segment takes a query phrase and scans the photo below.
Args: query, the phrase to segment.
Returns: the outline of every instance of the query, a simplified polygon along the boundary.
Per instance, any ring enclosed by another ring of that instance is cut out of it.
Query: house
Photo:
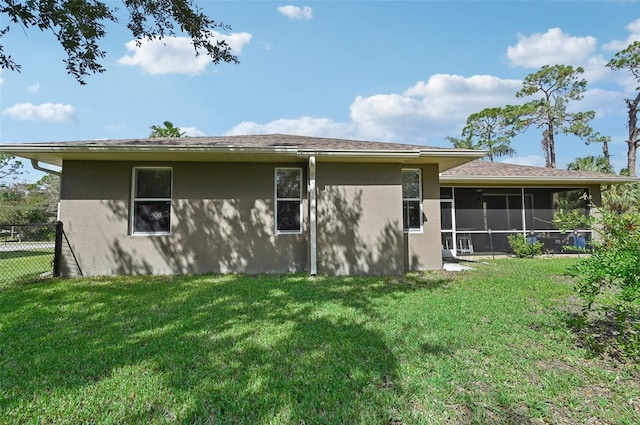
[[[505,248],[502,241],[507,233],[547,230],[549,235],[559,233],[552,225],[553,200],[563,191],[587,189],[597,203],[601,184],[630,181],[620,177],[494,164],[474,160],[484,155],[481,151],[275,134],[264,135],[96,141],[0,145],[0,151],[30,159],[36,168],[40,162],[63,167],[59,213],[70,249],[64,260],[67,275],[80,268],[84,275],[218,273],[264,273],[307,272],[311,274],[362,274],[399,275],[409,271],[442,268],[442,255],[462,255],[488,250],[487,236],[493,250]]]

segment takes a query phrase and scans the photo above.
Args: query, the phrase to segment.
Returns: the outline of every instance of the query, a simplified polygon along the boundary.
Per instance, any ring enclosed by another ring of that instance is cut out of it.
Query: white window
[[[172,169],[164,167],[137,167],[133,169],[132,184],[131,233],[152,235],[163,234],[170,234],[171,225],[170,221],[171,213],[172,187]]]
[[[302,168],[276,168],[275,173],[275,213],[276,233],[301,233],[302,199]]]
[[[402,169],[402,186],[403,208],[403,230],[407,232],[422,232],[422,200],[421,169]]]

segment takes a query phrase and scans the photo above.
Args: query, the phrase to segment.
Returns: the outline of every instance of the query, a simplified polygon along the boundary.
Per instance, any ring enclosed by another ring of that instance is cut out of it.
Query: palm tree
[[[185,132],[181,132],[179,128],[174,126],[172,122],[168,121],[164,121],[163,126],[159,126],[153,125],[150,127],[152,131],[149,136],[151,138],[161,138],[176,137],[180,137],[184,136]]]
[[[610,163],[606,157],[601,155],[595,156],[589,156],[577,158],[572,162],[568,164],[567,169],[575,171],[583,171],[607,174],[614,174],[613,168]]]
[[[446,140],[452,144],[454,148],[461,149],[471,149],[478,150],[479,146],[474,143],[472,139],[472,134],[469,134],[465,139],[446,136]]]
[[[496,141],[490,140],[485,140],[483,145],[487,151],[486,157],[493,163],[496,157],[505,156],[514,156],[516,152],[511,146],[509,141],[501,140]]]
[[[628,183],[624,184],[612,185],[602,192],[602,204],[610,210],[621,214],[627,211],[637,210],[640,206],[640,184],[636,183]],[[595,172],[609,174],[615,174],[610,163],[605,156],[586,156],[588,157],[577,158],[566,167],[570,170]],[[628,170],[624,169],[620,174],[629,175]]]

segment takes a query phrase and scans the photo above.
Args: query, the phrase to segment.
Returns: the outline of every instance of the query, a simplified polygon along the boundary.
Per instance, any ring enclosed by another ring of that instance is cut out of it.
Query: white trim
[[[303,224],[303,207],[302,198],[303,194],[302,181],[302,168],[298,167],[275,167],[274,172],[274,227],[276,235],[285,234],[302,234]],[[300,184],[300,193],[298,198],[279,198],[277,191],[277,180],[278,170],[294,170],[298,171]],[[297,201],[299,204],[299,215],[300,221],[298,230],[278,230],[278,201]]]
[[[525,192],[525,188],[521,186],[521,218],[522,222],[523,234],[526,238],[527,234],[526,211]],[[531,194],[532,199],[533,198],[533,194]]]
[[[173,168],[165,166],[136,166],[132,167],[131,184],[131,192],[129,218],[129,236],[165,236],[171,234],[171,222],[172,224],[171,216],[173,213]],[[147,232],[135,232],[135,203],[138,201],[169,201],[171,205],[170,208],[170,214],[169,231]],[[136,198],[136,179],[137,175],[136,172],[141,169],[170,170],[171,174],[170,179],[170,198]]]
[[[53,170],[41,167],[39,164],[39,161],[35,159],[31,159],[31,164],[34,169],[50,174],[55,175],[59,177],[61,177],[62,173],[61,171]]]
[[[592,177],[586,176],[487,176],[480,175],[472,176],[446,176],[440,175],[440,185],[446,187],[451,187],[455,185],[459,187],[480,187],[477,185],[485,185],[482,187],[515,187],[519,188],[525,185],[532,187],[572,187],[577,184],[584,185],[594,185],[619,184],[633,182],[638,182],[640,179],[623,176],[596,176]],[[542,184],[546,186],[535,186]]]
[[[305,148],[304,143],[294,146],[238,146],[199,144],[191,138],[185,138],[184,145],[174,145],[150,144],[142,140],[128,140],[88,141],[65,144],[32,143],[24,144],[0,144],[0,152],[31,159],[61,167],[65,160],[146,161],[201,161],[205,162],[221,160],[230,161],[262,161],[271,162],[294,161],[312,156],[325,161],[374,162],[383,162],[407,164],[439,164],[439,169],[443,171],[484,156],[487,152],[474,150],[461,150],[449,148],[402,148],[398,149],[379,147],[342,149],[338,148],[327,149]],[[109,142],[128,142],[125,144],[115,144]]]

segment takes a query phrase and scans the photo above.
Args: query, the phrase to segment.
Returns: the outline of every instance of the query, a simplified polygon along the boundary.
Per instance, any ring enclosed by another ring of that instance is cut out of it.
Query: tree
[[[572,162],[567,165],[568,170],[580,171],[584,171],[607,174],[614,174],[613,168],[606,157],[602,156],[588,156],[584,157],[577,158]]]
[[[636,183],[626,183],[608,186],[602,193],[602,203],[609,211],[621,214],[630,211],[637,211],[640,207],[640,184]],[[607,174],[615,174],[613,168],[607,158],[603,156],[589,156],[585,157],[577,158],[566,167],[569,170],[595,172]],[[621,174],[628,175],[628,171],[624,170]],[[569,195],[575,197],[576,195]]]
[[[611,169],[613,174],[613,168],[611,164],[611,159],[609,149],[609,143],[611,140],[611,136],[604,136],[597,132],[593,132],[585,139],[585,143],[588,145],[592,143],[602,143],[603,160],[608,164]]]
[[[459,149],[481,150],[480,147],[475,143],[474,143],[472,135],[468,135],[464,138],[458,138],[446,136],[446,140],[452,144],[454,148]]]
[[[587,216],[585,215],[587,206],[584,191],[572,190],[559,193],[554,195],[554,201],[557,205],[561,215],[565,213],[583,219]],[[566,166],[568,170],[577,171],[582,171],[606,174],[615,174],[608,158],[599,154],[598,156],[589,156],[577,158]],[[607,192],[603,192],[603,203],[606,203]]]
[[[35,183],[15,183],[0,189],[0,223],[21,224],[36,224],[54,222],[57,216],[57,208],[59,197],[59,177],[51,175],[46,175]]]
[[[58,205],[60,198],[60,177],[52,174],[46,174],[39,180],[36,183],[28,185],[28,189],[32,192],[32,197],[36,199],[35,202],[43,208],[46,215],[52,220],[57,219]]]
[[[164,121],[163,126],[159,126],[153,125],[150,127],[152,131],[149,136],[151,138],[160,138],[177,137],[181,137],[185,135],[185,132],[181,132],[179,128],[175,127],[172,122],[168,121]]]
[[[625,102],[627,106],[628,132],[628,137],[627,141],[628,149],[627,161],[630,176],[635,177],[636,162],[637,150],[640,144],[639,138],[640,134],[637,125],[640,100],[640,86],[635,89],[637,92],[634,98],[625,98]],[[623,50],[615,54],[613,59],[608,62],[607,67],[613,70],[627,70],[632,74],[636,81],[640,83],[640,41],[635,41]]]
[[[512,157],[516,151],[510,145],[512,137],[514,137],[516,133],[510,113],[511,107],[508,106],[504,108],[487,108],[477,113],[471,114],[468,118],[465,126],[462,131],[462,139],[447,138],[457,148],[461,148],[487,150],[487,157],[492,163],[496,157],[507,155]]]
[[[603,194],[603,204],[607,206],[610,210],[621,214],[627,212],[636,211],[640,211],[640,183],[634,182],[633,183],[629,183],[614,185],[610,186]],[[619,174],[624,175],[629,175],[629,171],[625,169]]]
[[[546,167],[556,168],[555,136],[559,134],[572,135],[585,139],[592,135],[593,131],[589,124],[595,116],[595,111],[579,112],[573,113],[567,112],[567,105],[570,100],[581,100],[586,89],[587,81],[579,76],[585,71],[580,67],[574,69],[572,66],[558,65],[551,66],[545,65],[538,71],[525,77],[522,89],[515,94],[520,98],[542,94],[541,98],[526,103],[518,107],[516,112],[519,117],[515,127],[523,131],[532,126],[542,129],[542,146],[545,156]]]
[[[16,176],[22,174],[21,167],[22,169],[22,165],[21,161],[16,161],[14,156],[9,155],[4,153],[0,153],[0,180],[6,177]]]
[[[118,23],[118,8],[101,0],[0,0],[0,13],[8,17],[2,21],[9,22],[8,26],[0,29],[0,37],[8,32],[13,25],[25,30],[33,27],[41,31],[51,30],[67,54],[66,69],[80,84],[85,84],[84,77],[90,74],[105,72],[105,68],[99,62],[107,53],[100,48],[99,42],[106,35],[105,22]],[[214,30],[230,31],[229,26],[211,19],[191,0],[122,0],[129,16],[127,27],[139,44],[142,39],[155,40],[176,34],[177,27],[191,38],[196,56],[204,51],[211,59],[213,63],[228,62],[238,63],[237,57],[231,53],[231,49],[224,40],[215,40],[212,36]],[[21,66],[0,46],[0,67],[20,72]]]

